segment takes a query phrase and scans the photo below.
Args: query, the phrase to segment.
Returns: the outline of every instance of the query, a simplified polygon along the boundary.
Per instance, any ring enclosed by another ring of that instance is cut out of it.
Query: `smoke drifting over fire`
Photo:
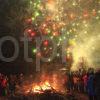
[[[100,41],[100,27],[99,29],[100,25],[100,22],[96,22],[90,21],[92,22],[86,23],[84,20],[84,23],[79,26],[79,31],[78,29],[79,36],[78,34],[75,40],[75,45],[73,47],[72,52],[74,61],[73,63],[72,70],[75,70],[79,68],[78,63],[81,62],[82,58],[84,58],[84,59],[87,63],[87,69],[90,67],[96,68],[99,67],[100,61],[100,43],[99,45]]]

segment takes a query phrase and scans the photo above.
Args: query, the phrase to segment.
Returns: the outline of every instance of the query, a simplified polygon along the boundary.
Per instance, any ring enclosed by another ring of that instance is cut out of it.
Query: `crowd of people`
[[[99,69],[98,71],[94,73],[93,69],[92,71],[86,71],[82,73],[81,71],[71,72],[67,73],[66,77],[67,79],[67,84],[66,82],[67,90],[70,92],[80,92],[86,94],[88,94],[89,98],[89,100],[100,100],[100,94],[99,96],[100,92],[100,73]],[[17,75],[13,75],[7,76],[3,74],[0,74],[0,97],[10,96],[14,96],[16,92],[16,87],[17,85],[21,87],[22,84],[23,86],[24,78],[25,76],[23,74]],[[29,77],[32,78],[32,75]],[[31,78],[30,80],[32,80]]]
[[[80,92],[86,94],[88,94],[89,100],[100,100],[100,71],[98,70],[97,72],[93,72],[95,71],[93,70],[89,71],[86,71],[82,73],[83,72],[79,71],[67,73],[67,88],[69,92],[72,91]]]
[[[16,85],[21,85],[21,84],[23,80],[22,81],[23,77],[23,74],[18,75],[20,76],[14,75],[7,76],[5,75],[0,73],[0,97],[10,96],[14,96],[15,94],[16,89]]]

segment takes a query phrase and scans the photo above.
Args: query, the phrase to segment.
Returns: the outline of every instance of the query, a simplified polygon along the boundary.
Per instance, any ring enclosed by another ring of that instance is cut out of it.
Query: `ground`
[[[88,96],[86,94],[78,93],[73,93],[75,94],[75,98],[77,98],[74,100],[88,100]],[[5,97],[0,98],[0,100],[27,100],[27,99],[23,98],[24,99],[19,98],[21,99],[18,98],[20,97],[16,96],[15,97],[11,99],[11,98],[8,99]],[[34,100],[32,99],[28,99],[29,100]],[[70,100],[69,98],[66,100]],[[74,99],[70,99],[72,100]],[[37,99],[36,98],[36,100],[37,100]]]
[[[79,93],[75,93],[76,96],[78,100],[89,100],[87,95],[85,94]]]

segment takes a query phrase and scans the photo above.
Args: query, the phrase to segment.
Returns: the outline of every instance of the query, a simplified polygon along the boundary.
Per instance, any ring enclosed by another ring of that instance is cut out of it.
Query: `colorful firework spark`
[[[29,0],[29,10],[30,16],[26,20],[28,27],[28,29],[26,29],[29,35],[30,36],[34,38],[36,36],[43,36],[45,35],[56,41],[59,48],[62,44],[62,41],[64,41],[68,42],[68,46],[66,46],[67,52],[66,56],[69,56],[70,52],[74,55],[73,56],[74,62],[73,67],[77,65],[75,64],[79,61],[80,57],[85,57],[92,65],[93,63],[93,58],[95,57],[92,57],[93,53],[99,46],[98,41],[99,41],[99,37],[97,40],[98,35],[100,37],[99,33],[100,31],[99,27],[100,25],[100,0]],[[49,45],[49,49],[46,47],[49,43],[47,41],[44,41],[44,50],[47,55],[49,51],[53,49]],[[61,54],[57,53],[57,57],[61,56],[59,55]],[[97,45],[97,46],[94,45],[98,44]]]

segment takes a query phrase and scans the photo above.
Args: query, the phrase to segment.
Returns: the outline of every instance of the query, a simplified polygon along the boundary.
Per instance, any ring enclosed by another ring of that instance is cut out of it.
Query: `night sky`
[[[7,73],[14,73],[23,72],[27,73],[34,72],[35,66],[35,56],[36,54],[46,56],[52,52],[52,46],[50,42],[48,41],[44,41],[42,48],[42,52],[36,52],[37,47],[36,49],[34,42],[35,37],[47,36],[54,40],[56,43],[58,47],[57,57],[55,59],[59,61],[59,60],[61,56],[61,49],[62,41],[64,41],[68,42],[67,46],[66,47],[66,57],[69,58],[71,53],[73,56],[73,60],[72,69],[79,69],[76,67],[81,57],[85,57],[84,58],[88,64],[88,66],[91,66],[95,68],[99,67],[100,63],[100,44],[99,46],[100,38],[100,0],[0,0],[0,38],[1,38],[5,36],[13,36],[19,43],[20,52],[18,57],[15,61],[8,63],[1,61],[0,62],[0,72]],[[24,36],[24,33],[27,33],[29,37],[30,37],[34,40],[29,44],[29,56],[33,58],[33,62],[31,63],[27,63],[23,58],[24,54],[23,53],[24,48],[22,42],[20,42],[20,37]],[[14,46],[10,41],[6,41],[2,47],[2,51],[4,56],[7,57],[11,57],[13,54],[14,50]],[[54,62],[49,57],[48,62],[50,63]]]

